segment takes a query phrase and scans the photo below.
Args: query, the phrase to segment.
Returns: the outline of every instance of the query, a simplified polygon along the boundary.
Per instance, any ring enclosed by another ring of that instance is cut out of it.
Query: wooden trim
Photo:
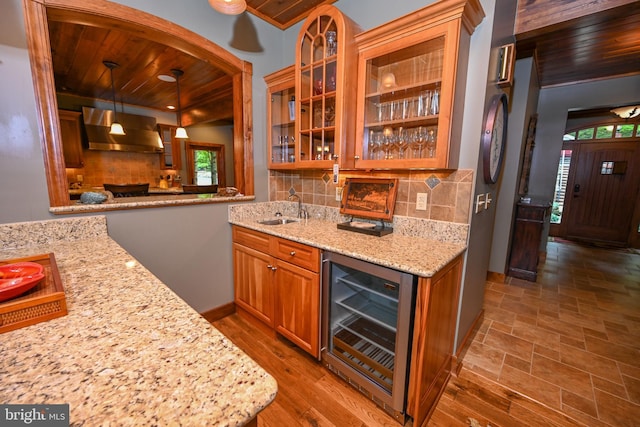
[[[451,368],[452,374],[457,375],[462,368],[464,355],[465,355],[474,338],[481,326],[484,319],[484,309],[482,309],[474,321],[464,337],[452,358],[452,366]]]
[[[54,20],[120,28],[154,40],[202,59],[215,62],[221,68],[233,75],[234,87],[234,166],[236,186],[244,195],[254,195],[254,186],[252,120],[252,64],[242,60],[205,38],[176,24],[145,12],[105,0],[96,0],[89,2],[82,0],[23,0],[27,41],[32,72],[39,128],[51,207],[69,206],[70,202],[59,125],[58,109],[49,38],[48,19]]]
[[[49,37],[46,7],[42,3],[34,1],[23,1],[27,41],[33,79],[40,136],[45,166],[45,173],[47,177],[50,206],[67,206],[70,202],[67,184],[62,142],[59,127],[58,110]]]
[[[506,277],[507,276],[503,273],[499,273],[490,271],[487,271],[486,280],[489,281],[497,283],[505,283]]]
[[[234,301],[212,309],[199,314],[211,323],[221,319],[235,313],[236,311],[236,306]]]

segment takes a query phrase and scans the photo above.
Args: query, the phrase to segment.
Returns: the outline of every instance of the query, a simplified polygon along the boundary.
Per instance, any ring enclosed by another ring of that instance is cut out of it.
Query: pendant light
[[[245,0],[209,0],[210,6],[217,11],[223,14],[232,15],[237,15],[245,11],[247,5]]]
[[[636,105],[637,106],[618,107],[620,108],[612,109],[611,112],[619,116],[620,118],[627,119],[636,118],[634,117],[640,116],[640,106]]]
[[[185,73],[179,69],[172,69],[171,72],[175,76],[177,88],[177,116],[178,128],[176,129],[175,138],[183,139],[187,139],[189,138],[186,131],[182,126],[181,117],[181,112],[180,91],[179,78]]]
[[[114,135],[125,135],[125,132],[121,124],[117,122],[115,87],[113,75],[113,69],[119,67],[119,64],[111,61],[103,61],[103,63],[110,71],[112,92],[114,116],[113,120],[110,126],[110,130],[109,134]]]

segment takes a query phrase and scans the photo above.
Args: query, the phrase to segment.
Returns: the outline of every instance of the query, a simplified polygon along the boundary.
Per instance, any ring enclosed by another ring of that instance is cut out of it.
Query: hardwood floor
[[[607,426],[611,427],[640,425],[640,409],[640,254],[591,248],[569,243],[548,242],[546,262],[540,268],[537,283],[509,278],[506,283],[486,282],[484,321],[463,358],[463,367],[457,376],[452,377],[429,422],[428,426]],[[350,386],[327,370],[305,353],[244,316],[234,314],[212,323],[277,379],[280,388],[275,401],[258,416],[258,426],[399,426],[396,421]]]

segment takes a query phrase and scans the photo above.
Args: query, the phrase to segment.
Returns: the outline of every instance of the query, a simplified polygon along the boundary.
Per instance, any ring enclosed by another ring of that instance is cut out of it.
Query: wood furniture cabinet
[[[535,282],[537,279],[537,270],[542,234],[547,217],[550,211],[550,202],[541,200],[532,200],[528,203],[520,201],[516,205],[515,221],[513,230],[507,275]]]
[[[452,0],[434,3],[410,14],[356,36],[358,51],[357,132],[355,142],[356,168],[412,168],[455,169],[458,163],[470,35],[485,15],[478,0]]]
[[[175,138],[176,126],[162,124],[158,124],[157,126],[160,137],[164,147],[164,152],[160,154],[160,168],[167,170],[180,170],[182,166],[181,162],[182,158],[181,153],[181,147],[180,140]]]
[[[414,426],[421,426],[431,414],[450,377],[455,336],[462,267],[462,256],[458,256],[432,277],[419,279],[416,300],[412,350],[409,379],[409,387],[407,401],[407,414],[414,418]]]
[[[303,24],[298,36],[295,69],[296,114],[295,129],[296,137],[295,164],[296,168],[331,168],[336,161],[341,167],[352,167],[354,158],[352,142],[355,136],[355,110],[357,53],[354,36],[361,28],[332,5],[321,5],[312,11]]]
[[[62,142],[64,159],[66,168],[80,168],[84,167],[84,162],[82,146],[81,129],[81,113],[79,112],[64,110],[59,110],[60,131]]]
[[[320,250],[306,245],[234,225],[232,231],[233,240],[235,304],[260,320],[313,356],[319,359],[320,349]]]
[[[296,114],[295,99],[295,69],[293,65],[263,77],[267,87],[267,120],[268,168],[273,169],[288,169],[293,168],[296,157],[295,118]]]

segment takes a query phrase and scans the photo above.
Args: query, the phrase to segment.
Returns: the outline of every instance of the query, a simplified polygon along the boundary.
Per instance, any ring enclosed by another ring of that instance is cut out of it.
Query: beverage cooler
[[[405,412],[417,277],[410,274],[325,251],[323,258],[323,348],[321,357],[324,365],[373,400],[401,423],[405,422]]]

